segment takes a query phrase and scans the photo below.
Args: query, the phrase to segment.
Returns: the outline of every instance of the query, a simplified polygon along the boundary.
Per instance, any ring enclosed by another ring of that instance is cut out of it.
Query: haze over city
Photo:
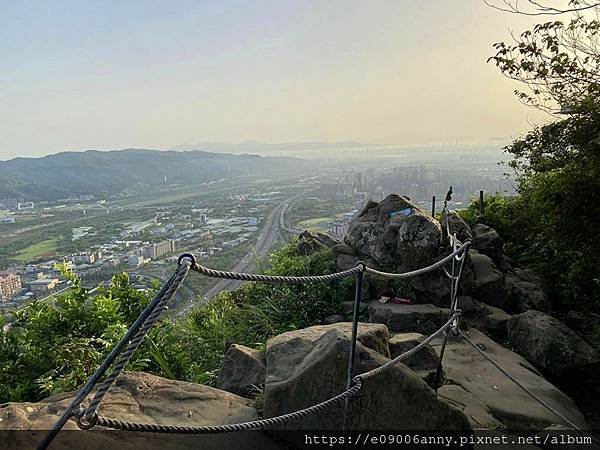
[[[583,448],[600,438],[600,221],[600,102],[600,0],[126,0],[0,1],[0,436],[9,448],[248,449],[268,450],[391,446],[428,447]]]
[[[519,32],[534,21],[530,18],[501,13],[476,0],[458,2],[408,0],[368,2],[351,1],[311,2],[292,1],[228,2],[111,2],[110,8],[103,2],[2,3],[0,10],[4,25],[0,28],[0,102],[0,159],[48,154],[66,150],[136,148],[168,149],[176,146],[207,141],[236,143],[253,139],[270,143],[309,141],[355,141],[372,144],[408,146],[412,145],[484,142],[492,138],[509,139],[548,119],[543,113],[521,105],[511,94],[516,85],[504,78],[487,58],[493,54],[492,43],[509,39],[509,28]]]

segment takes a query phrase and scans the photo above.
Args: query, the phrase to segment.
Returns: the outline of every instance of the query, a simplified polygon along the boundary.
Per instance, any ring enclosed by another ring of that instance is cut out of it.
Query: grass
[[[301,226],[310,226],[319,225],[323,222],[329,222],[331,219],[328,217],[321,217],[319,218],[309,219],[301,221],[298,225]]]
[[[11,259],[21,262],[28,262],[34,260],[43,256],[53,256],[57,248],[57,239],[53,238],[32,245],[26,248],[21,250],[11,257]]]
[[[307,219],[298,223],[295,227],[302,229],[307,229],[314,232],[329,232],[329,223],[332,219],[328,217],[322,217],[320,218]]]

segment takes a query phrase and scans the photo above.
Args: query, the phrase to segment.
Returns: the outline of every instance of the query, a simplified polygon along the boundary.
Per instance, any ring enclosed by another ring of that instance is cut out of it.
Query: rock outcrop
[[[299,235],[298,248],[298,253],[305,256],[314,254],[325,249],[330,249],[341,243],[328,235],[323,233],[315,233],[309,230],[305,230]]]
[[[477,224],[472,228],[455,212],[443,213],[440,223],[406,197],[392,194],[380,202],[370,201],[352,222],[343,243],[325,239],[313,234],[302,234],[301,239],[302,252],[308,253],[315,249],[327,247],[332,249],[336,257],[337,269],[344,270],[354,267],[360,259],[376,269],[394,272],[404,272],[424,267],[436,262],[451,251],[448,240],[443,237],[447,235],[446,223],[461,241],[472,240],[473,247],[466,259],[462,277],[462,292],[473,298],[511,313],[519,313],[532,309],[550,311],[550,303],[546,292],[546,284],[540,276],[531,270],[521,268],[503,253],[503,240],[493,228],[483,224]],[[450,295],[450,287],[448,281],[439,270],[403,281],[399,285],[397,281],[365,273],[363,287],[363,299],[378,299],[382,296],[408,296],[416,303],[430,303],[447,307]]]
[[[508,323],[512,316],[505,312],[504,310],[487,305],[484,305],[482,309],[484,320],[484,329],[494,338],[502,342],[506,340],[508,336]]]
[[[406,197],[392,194],[379,203],[370,201],[352,222],[344,241],[359,254],[367,257],[381,266],[385,266],[389,264],[405,268],[419,267],[439,255],[439,244],[441,237],[441,228],[439,224]]]
[[[402,361],[405,365],[416,371],[436,369],[439,362],[439,357],[433,348],[428,344],[413,355]],[[389,341],[390,355],[392,359],[422,343],[426,336],[419,333],[400,333],[392,336]]]
[[[462,242],[469,240],[473,241],[473,233],[471,229],[467,223],[462,219],[458,213],[452,211],[448,213],[443,210],[440,221],[444,235],[456,233],[458,239]]]
[[[504,275],[497,267],[489,256],[477,252],[472,250],[469,253],[473,274],[473,280],[470,286],[470,292],[472,296],[490,305],[506,309],[511,309],[513,301],[509,297],[506,289]]]
[[[266,373],[266,369],[264,355],[259,351],[240,345],[232,344],[226,352],[222,361],[217,380],[217,388],[245,397],[249,396],[264,384]]]
[[[264,412],[267,418],[307,407],[325,400],[345,390],[348,351],[351,342],[345,327],[337,325],[314,327],[285,333],[270,340],[267,344],[267,377],[264,396]],[[349,399],[347,412],[343,405],[327,409],[303,418],[288,427],[295,429],[342,429],[345,420],[347,429],[421,429],[469,429],[467,418],[454,407],[438,399],[430,387],[405,365],[399,364],[376,378],[365,380],[362,388],[356,397]],[[374,342],[364,339],[364,330],[368,330],[370,325],[361,323],[359,327],[359,341],[356,348],[355,373],[362,373],[381,365],[390,360],[378,350],[384,343],[378,339]]]
[[[504,242],[497,232],[492,228],[482,223],[478,223],[471,229],[473,237],[473,247],[480,253],[489,256],[494,262],[498,263],[502,260]]]
[[[542,429],[553,424],[562,423],[560,418],[544,408],[501,373],[468,344],[461,340],[448,342],[444,356],[443,365],[447,384],[439,388],[439,393],[462,410],[475,428],[484,428]],[[581,413],[570,398],[543,377],[538,370],[520,356],[503,347],[479,331],[470,329],[470,338],[482,348],[490,356],[525,386],[575,423],[585,429],[587,425]],[[439,350],[439,343],[433,346]]]
[[[215,425],[248,421],[258,419],[257,411],[250,405],[248,399],[208,386],[166,379],[145,373],[125,372],[120,376],[101,406],[101,414],[107,417],[136,422],[194,426]],[[88,448],[92,449],[117,448],[183,448],[197,447],[208,448],[279,448],[258,432],[251,436],[244,435],[243,442],[233,434],[214,436],[192,436],[188,437],[157,435],[149,433],[127,433],[105,431],[101,433],[61,433],[52,448]],[[0,430],[48,430],[72,400],[74,393],[66,393],[53,396],[37,403],[9,403],[0,405]],[[38,431],[34,433],[14,433],[14,448],[34,448],[44,434]],[[65,430],[79,429],[72,418],[65,426]]]
[[[524,312],[530,310],[535,310],[545,312],[550,312],[550,301],[543,287],[543,281],[529,281],[521,279],[516,273],[505,275],[505,282],[509,298],[518,299],[514,304],[514,309],[518,312]]]
[[[432,333],[447,321],[450,315],[450,310],[447,308],[443,308],[430,304],[403,305],[390,302],[383,304],[378,301],[371,301],[366,303],[368,304],[368,317],[370,322],[380,323],[384,324],[393,332],[405,332]]]
[[[508,322],[508,338],[515,349],[529,361],[545,373],[561,378],[569,374],[574,373],[588,366],[600,363],[600,359],[594,349],[569,328],[558,320],[542,312],[532,310],[513,316]]]
[[[392,194],[379,203],[370,201],[351,223],[343,243],[353,250],[350,254],[346,248],[343,257],[338,256],[338,266],[341,262],[345,268],[359,259],[376,268],[391,271],[406,271],[424,267],[437,260],[450,249],[442,247],[442,230],[440,224],[427,213],[406,197]],[[416,279],[410,280],[409,283],[423,301],[438,303],[449,296],[447,283],[439,283],[439,276],[424,275]],[[365,276],[367,298],[378,298],[382,295],[393,293],[395,289],[394,283],[389,280],[369,276]]]

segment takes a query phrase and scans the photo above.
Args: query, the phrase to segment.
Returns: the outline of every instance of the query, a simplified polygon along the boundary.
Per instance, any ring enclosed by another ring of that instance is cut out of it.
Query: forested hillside
[[[181,183],[189,186],[207,181],[283,169],[300,160],[293,158],[263,157],[255,155],[237,155],[192,151],[185,152],[173,151],[160,151],[140,149],[128,149],[124,150],[106,151],[65,152],[38,158],[17,158],[7,161],[0,161],[0,198],[24,198],[35,201],[69,197],[69,195],[93,195],[98,196],[118,193],[134,186],[156,187],[168,183]]]

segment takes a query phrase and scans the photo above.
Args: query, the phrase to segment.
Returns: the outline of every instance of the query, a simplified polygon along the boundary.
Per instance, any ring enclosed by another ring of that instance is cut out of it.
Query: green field
[[[13,260],[21,262],[28,262],[36,259],[41,257],[52,256],[55,252],[57,248],[57,239],[49,239],[32,245],[18,252],[10,258]]]
[[[326,232],[329,230],[329,223],[332,219],[329,217],[321,217],[319,218],[307,219],[297,223],[296,227],[300,229],[307,229],[311,231]]]

